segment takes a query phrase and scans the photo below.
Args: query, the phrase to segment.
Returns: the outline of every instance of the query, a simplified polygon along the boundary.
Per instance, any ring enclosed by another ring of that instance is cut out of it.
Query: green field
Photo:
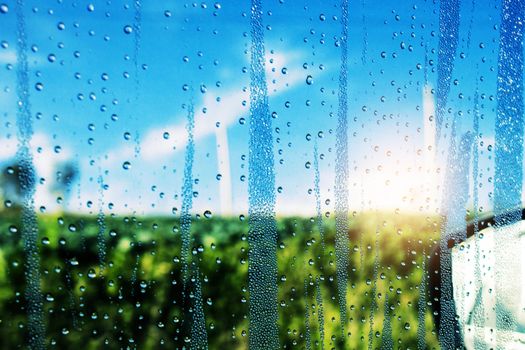
[[[183,309],[180,252],[180,230],[178,217],[155,217],[109,216],[105,218],[104,236],[106,256],[105,268],[101,270],[97,217],[65,214],[59,215],[39,215],[39,244],[47,346],[59,349],[119,349],[123,348],[158,349],[188,348],[190,337],[188,326],[192,310]],[[425,348],[438,348],[431,312],[421,287],[424,274],[424,257],[430,255],[439,235],[439,221],[434,217],[382,214],[354,214],[350,219],[351,264],[349,273],[347,333],[342,337],[338,311],[335,273],[334,238],[335,224],[332,218],[324,219],[326,247],[323,255],[316,219],[285,217],[277,219],[279,240],[278,257],[279,321],[280,343],[283,348],[306,348],[308,341],[313,349],[321,348],[321,341],[324,337],[324,348],[373,349],[386,348],[417,349],[419,335],[426,343]],[[246,349],[248,342],[248,219],[199,216],[194,219],[192,225],[192,258],[201,271],[203,301],[210,349]],[[17,208],[2,211],[0,263],[0,349],[25,348],[27,343],[27,314],[25,310],[25,258]],[[385,301],[389,307],[385,314]]]

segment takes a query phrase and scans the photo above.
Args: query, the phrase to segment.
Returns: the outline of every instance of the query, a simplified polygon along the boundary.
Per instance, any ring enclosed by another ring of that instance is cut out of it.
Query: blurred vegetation
[[[106,216],[102,226],[98,216],[63,214],[39,214],[39,243],[47,342],[48,348],[67,349],[120,349],[124,348],[153,349],[189,348],[191,311],[183,307],[180,250],[180,230],[178,218],[160,217]],[[351,251],[349,276],[347,333],[342,337],[336,291],[334,245],[335,223],[330,217],[324,220],[325,248],[323,252],[316,218],[282,217],[277,220],[279,239],[278,258],[279,316],[280,342],[283,348],[306,348],[308,341],[313,349],[319,349],[323,333],[324,348],[373,349],[387,348],[402,349],[417,349],[419,331],[423,331],[426,349],[439,348],[425,290],[421,291],[424,272],[423,262],[432,251],[438,236],[439,221],[433,217],[376,213],[355,215],[350,220]],[[248,327],[248,220],[241,218],[204,217],[196,215],[192,223],[192,261],[199,266],[207,328],[209,349],[247,349]],[[27,343],[27,315],[25,309],[24,251],[19,222],[20,210],[14,207],[1,211],[0,234],[0,349],[25,348]],[[97,237],[101,228],[106,247]],[[424,323],[418,323],[419,310],[424,316]],[[105,250],[105,259],[101,262],[101,249]]]

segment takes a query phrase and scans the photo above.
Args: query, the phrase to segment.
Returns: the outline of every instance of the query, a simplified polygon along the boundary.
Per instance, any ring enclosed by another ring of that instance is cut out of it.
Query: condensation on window
[[[522,257],[523,220],[523,41],[525,0],[486,1],[432,0],[386,2],[333,0],[324,2],[281,0],[221,1],[154,1],[132,0],[74,1],[0,0],[0,347],[42,349],[374,349],[521,349],[525,340],[525,261]]]

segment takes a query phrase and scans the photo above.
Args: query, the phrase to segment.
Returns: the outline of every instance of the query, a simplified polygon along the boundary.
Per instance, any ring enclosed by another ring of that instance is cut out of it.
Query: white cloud
[[[194,137],[195,141],[215,133],[216,123],[219,122],[221,127],[227,127],[238,121],[241,116],[245,115],[249,112],[250,104],[249,89],[244,90],[236,89],[223,94],[213,91],[208,91],[202,104],[195,109],[195,120]],[[187,141],[187,135],[185,118],[177,118],[185,120],[183,122],[152,129],[146,133],[141,142],[141,154],[144,160],[157,160],[183,149]],[[268,73],[267,78],[269,85],[269,96],[283,93],[304,79],[303,74],[300,70],[289,69],[286,75],[271,71],[268,62],[267,67]],[[275,58],[274,64],[284,65],[287,61],[285,55],[280,55]],[[163,138],[165,132],[169,132],[169,140]],[[216,100],[220,97],[219,101]]]
[[[0,51],[0,64],[6,64],[8,63],[15,64],[17,60],[16,52],[13,50],[3,50],[5,51]]]

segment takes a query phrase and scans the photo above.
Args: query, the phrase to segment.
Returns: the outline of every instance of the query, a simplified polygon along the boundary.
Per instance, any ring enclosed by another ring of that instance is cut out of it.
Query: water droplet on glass
[[[313,77],[310,75],[309,74],[306,78],[306,82],[308,85],[312,85],[313,83]]]
[[[132,26],[128,25],[127,25],[125,26],[124,26],[123,30],[125,34],[130,34],[134,31],[133,30]]]

